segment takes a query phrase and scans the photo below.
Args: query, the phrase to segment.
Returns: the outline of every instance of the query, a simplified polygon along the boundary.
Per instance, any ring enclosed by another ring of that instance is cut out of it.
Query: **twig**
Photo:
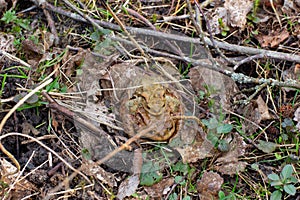
[[[41,140],[53,139],[58,137],[55,135],[43,135],[45,136],[38,137],[35,139],[40,141]],[[35,142],[35,140],[28,140],[26,141],[22,141],[21,143],[22,145],[30,143]]]
[[[38,91],[46,86],[52,82],[52,79],[50,78],[34,89],[18,102],[5,116],[2,120],[0,124],[0,134],[2,131],[3,127],[8,119],[17,109],[18,108],[23,104],[33,95]],[[20,170],[20,166],[18,162],[10,152],[6,150],[6,148],[2,145],[1,140],[2,137],[3,139],[3,136],[1,136],[0,139],[0,149],[4,154],[10,158],[12,162],[16,165],[17,171],[12,174],[14,174],[19,172]]]
[[[206,25],[209,35],[210,40],[213,46],[219,55],[229,63],[234,64],[236,64],[234,60],[231,60],[226,57],[216,45],[214,39],[213,41],[213,37],[210,24],[208,20],[207,21],[204,13],[202,9],[197,2],[196,0],[195,3],[198,9],[201,13]],[[203,43],[205,44],[204,37],[203,39],[204,35],[204,34],[201,27],[200,26],[201,33],[200,33],[202,37],[201,38]],[[186,1],[189,2],[189,0]]]
[[[126,8],[127,12],[132,15],[140,19],[148,26],[153,30],[157,30],[158,31],[154,25],[147,19],[135,11],[129,8]],[[179,48],[177,48],[172,44],[171,44],[169,40],[164,41],[167,43],[167,44],[172,50],[173,51],[177,53],[177,55],[183,56],[183,54]]]
[[[88,177],[87,177],[81,172],[76,169],[71,165],[63,158],[57,153],[49,147],[44,144],[40,141],[33,137],[25,134],[14,132],[10,133],[8,133],[4,135],[0,136],[0,140],[1,140],[7,137],[12,136],[19,136],[27,138],[31,140],[33,140],[48,151],[50,152],[62,161],[65,165],[78,174],[79,174],[85,178],[88,182],[88,183],[92,183],[91,182]]]
[[[139,133],[127,140],[123,145],[111,152],[103,158],[99,160],[94,164],[97,165],[103,164],[103,163],[111,158],[119,152],[125,149],[128,149],[130,144],[136,141],[144,135],[146,134],[153,129],[153,125],[151,126],[150,126],[146,129],[143,130]],[[63,182],[62,182],[54,188],[50,190],[48,194],[46,195],[45,200],[49,200],[51,195],[56,192],[61,188],[63,187],[63,186],[66,182],[70,182],[77,174],[77,173],[75,170],[69,177],[65,178]],[[81,166],[77,171],[82,171],[84,166]]]
[[[11,54],[8,53],[0,49],[0,54],[1,54],[14,61],[18,62],[23,65],[29,68],[31,68],[31,66],[27,63]]]
[[[279,81],[271,78],[268,79],[264,78],[260,78],[260,79],[247,76],[241,73],[237,73],[222,69],[217,63],[213,64],[206,62],[208,61],[201,60],[197,60],[190,58],[186,57],[182,57],[167,53],[154,50],[148,48],[142,45],[140,46],[145,49],[146,52],[149,52],[158,54],[183,61],[188,62],[196,66],[201,66],[201,67],[210,69],[221,73],[232,78],[233,80],[242,84],[248,83],[252,83],[261,84],[266,83],[267,85],[283,87],[288,87],[293,88],[300,89],[300,83],[299,83],[295,80],[288,80],[284,82]],[[111,37],[112,40],[122,41],[122,42],[133,45],[130,42],[118,37]]]
[[[276,12],[276,8],[274,6],[273,0],[269,0],[272,8],[278,21],[281,28],[282,28],[282,24],[279,16],[277,10]]]
[[[29,158],[26,163],[24,167],[21,172],[17,174],[17,176],[14,181],[10,186],[8,192],[7,190],[6,194],[2,200],[4,200],[7,198],[5,197],[11,196],[9,194],[14,187],[15,189],[15,186],[20,179],[21,175],[25,172],[24,171],[28,165],[31,161],[33,157],[35,154],[35,150],[34,150]]]
[[[73,9],[75,11],[87,21],[90,23],[100,31],[102,32],[104,31],[104,27],[103,29],[98,23],[95,23],[95,21],[87,15],[82,12],[75,6],[67,0],[63,0],[63,2]],[[47,4],[49,3],[45,2],[45,6],[49,5]]]
[[[65,107],[60,105],[44,91],[43,90],[42,94],[47,100],[49,102],[48,107],[52,109],[54,109],[58,111],[70,119],[74,120],[80,124],[81,125],[87,128],[94,134],[98,137],[104,134],[104,131],[103,131],[91,123],[77,115],[76,114]]]
[[[265,57],[265,55],[261,54],[256,54],[258,55],[254,55],[246,58],[237,63],[236,64],[233,68],[234,71],[236,71],[239,66],[243,64],[251,61],[255,59],[260,59]]]
[[[147,57],[148,57],[144,52],[144,51],[140,46],[138,43],[131,35],[127,30],[125,26],[121,21],[116,15],[107,3],[103,0],[101,0],[104,5],[105,6],[116,21],[129,39],[132,41],[135,46],[140,52],[142,56]]]
[[[53,34],[55,39],[54,38],[54,43],[56,47],[59,43],[59,39],[55,25],[54,21],[53,21],[52,17],[47,9],[43,9],[43,11],[45,15],[48,22],[48,24],[50,28],[51,33]]]
[[[278,59],[279,60],[283,60],[300,63],[300,56],[286,53],[254,48],[250,47],[242,46],[214,40],[216,47],[226,50],[234,52],[238,52],[242,54],[247,54],[254,55],[261,54],[268,58]],[[125,26],[126,30],[130,33],[134,35],[141,35],[139,34],[146,35],[156,37],[162,39],[180,41],[196,44],[203,44],[198,38],[194,38],[172,34],[145,29],[141,28],[127,27]],[[69,17],[75,20],[88,23],[88,21],[78,15],[53,6],[47,2],[44,6],[48,9],[52,11]],[[93,20],[98,24],[103,27],[113,30],[118,31],[123,31],[119,26],[112,23],[107,22],[98,20]],[[209,38],[204,36],[204,42],[210,46],[214,46],[213,45]]]

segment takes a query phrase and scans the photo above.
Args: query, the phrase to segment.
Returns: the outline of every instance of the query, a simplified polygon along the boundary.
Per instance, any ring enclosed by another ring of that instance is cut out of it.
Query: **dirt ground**
[[[0,0],[0,176],[0,198],[5,199],[201,199],[290,199],[300,199],[299,156],[300,109],[299,105],[300,75],[299,41],[300,37],[300,3],[296,0],[226,0],[194,1],[190,0],[86,1],[36,1]]]

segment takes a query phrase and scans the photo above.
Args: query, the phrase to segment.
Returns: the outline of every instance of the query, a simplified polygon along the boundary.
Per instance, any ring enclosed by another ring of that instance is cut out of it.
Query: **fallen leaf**
[[[29,104],[33,104],[38,102],[39,98],[37,94],[34,94],[28,98],[25,102]],[[29,93],[23,92],[17,95],[13,98],[13,101],[17,103]]]
[[[244,155],[246,150],[246,146],[247,146],[243,139],[238,133],[234,132],[232,136],[228,135],[226,136],[225,140],[228,139],[229,141],[229,137],[233,137],[231,142],[230,143],[230,148],[227,152],[222,154],[222,156],[217,159],[214,168],[216,170],[223,174],[232,175],[237,174],[235,173],[244,171],[247,164],[248,163],[239,161],[239,157]]]
[[[244,120],[242,124],[242,129],[245,133],[250,134],[254,132],[258,129],[258,126],[253,125],[255,124],[259,124],[261,121],[261,117],[258,108],[257,102],[255,101],[250,101],[250,103],[245,106],[245,107],[241,109],[243,111],[239,112],[248,120]]]
[[[205,200],[218,199],[218,192],[220,191],[221,187],[224,182],[224,180],[218,173],[214,172],[204,172],[200,181],[197,182],[197,190],[201,197],[201,200]]]
[[[260,120],[267,120],[272,119],[272,116],[270,115],[268,106],[265,102],[261,96],[260,94],[259,96],[256,101],[256,102],[258,106],[258,111],[260,115]]]
[[[115,179],[114,175],[111,173],[107,171],[106,171],[101,167],[91,160],[84,160],[83,164],[82,162],[82,167],[85,174],[91,176],[95,177],[103,183],[109,185],[107,186],[113,187],[117,185]]]
[[[229,22],[232,27],[238,27],[242,30],[244,29],[247,21],[247,15],[251,10],[253,6],[253,1],[251,0],[226,0],[224,4],[224,6],[227,10],[229,18]]]
[[[208,10],[205,14],[206,15],[208,20],[211,27],[211,31],[213,35],[216,35],[221,33],[223,28],[225,28],[220,26],[220,21],[222,21],[222,25],[226,27],[228,27],[228,16],[227,9],[223,7],[219,7],[215,9]]]
[[[264,141],[262,140],[258,140],[259,142],[259,144],[257,144],[257,147],[262,151],[265,153],[271,153],[276,150],[277,145],[276,143]]]
[[[22,172],[14,173],[18,169],[5,159],[1,157],[0,162],[0,168],[1,184],[0,197],[7,197],[4,199],[21,199],[28,196],[29,195],[34,192],[37,192],[38,190],[35,185],[30,182],[22,176],[17,180],[16,179],[20,174]],[[7,194],[8,189],[12,189],[9,194],[8,192]],[[14,187],[11,185],[15,183]],[[8,174],[12,174],[13,175],[8,175]],[[7,187],[4,186],[6,185]]]
[[[13,35],[5,33],[6,34],[0,33],[0,50],[2,50],[9,53],[15,52],[16,50],[14,43],[15,37]],[[1,1],[0,3],[1,5]]]
[[[36,136],[37,135],[41,134],[40,133],[40,131],[39,131],[31,124],[27,122],[23,122],[22,125],[22,133],[26,135],[29,135],[31,133]]]
[[[296,12],[298,13],[299,11],[299,7],[298,9],[297,5],[300,6],[300,1],[298,0],[284,0],[284,3],[282,9],[286,12]]]
[[[197,161],[208,157],[212,157],[214,151],[214,147],[210,141],[205,138],[207,137],[201,137],[198,133],[197,136],[195,138],[194,142],[189,145],[179,145],[179,147],[175,147],[176,150],[178,151],[182,158],[182,161],[185,163],[197,162]],[[175,142],[175,139],[171,141],[170,145],[172,148],[173,144],[171,143]]]
[[[162,195],[167,194],[167,192],[171,190],[171,187],[174,183],[174,178],[172,177],[168,177],[170,178],[166,178],[155,184],[149,187],[144,187],[145,190],[150,197],[151,195],[151,198],[162,198]]]
[[[229,110],[231,109],[231,99],[230,99],[233,95],[234,94],[239,91],[239,90],[235,82],[230,78],[218,72],[202,67],[195,67],[191,69],[189,74],[192,86],[194,90],[198,93],[198,91],[204,91],[208,93],[210,93],[210,98],[214,99],[215,100],[215,104],[214,106],[215,110],[219,110],[220,107]],[[207,61],[202,61],[205,62]]]
[[[4,0],[0,0],[0,15],[1,13],[1,12],[6,10],[7,8],[7,2]]]
[[[241,172],[245,171],[246,165],[247,167],[247,162],[243,162],[239,161],[237,162],[227,163],[226,165],[218,166],[215,167],[216,170],[223,174],[230,175],[234,175],[240,172]]]
[[[299,130],[300,130],[300,107],[298,107],[294,114],[294,116],[293,120],[297,122],[296,128]]]
[[[139,175],[137,174],[134,175],[128,178],[120,184],[117,196],[117,198],[121,200],[125,198],[126,197],[130,196],[135,193],[136,190],[138,186],[140,181],[139,180]]]
[[[269,47],[273,48],[278,46],[281,43],[286,40],[289,36],[289,32],[285,29],[281,30],[279,30],[273,31],[267,35],[263,35],[257,36],[257,38],[259,41],[261,45],[261,47]]]

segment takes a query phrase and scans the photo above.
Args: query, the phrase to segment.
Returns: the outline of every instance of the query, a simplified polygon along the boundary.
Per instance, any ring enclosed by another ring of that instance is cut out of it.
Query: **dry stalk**
[[[5,116],[2,120],[0,124],[0,134],[2,131],[3,127],[8,119],[17,109],[18,108],[23,104],[33,95],[41,89],[43,88],[52,82],[52,79],[50,78],[34,89],[18,102]],[[13,155],[8,151],[7,151],[3,145],[2,146],[1,140],[3,137],[2,135],[0,138],[0,149],[4,154],[10,158],[12,162],[16,165],[17,171],[11,174],[13,174],[18,173],[20,170],[20,165]],[[5,136],[8,134],[4,135]]]

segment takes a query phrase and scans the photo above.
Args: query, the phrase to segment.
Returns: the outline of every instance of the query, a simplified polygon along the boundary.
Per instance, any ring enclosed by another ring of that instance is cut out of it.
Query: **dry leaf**
[[[244,171],[247,164],[246,162],[242,162],[238,160],[238,156],[243,156],[245,153],[246,147],[246,143],[244,142],[242,137],[237,133],[233,133],[233,139],[230,144],[230,150],[217,159],[214,168],[216,170],[223,174],[232,175],[236,174],[238,172]],[[230,135],[226,136],[229,137]]]
[[[150,187],[144,187],[145,190],[150,197],[151,195],[151,198],[158,198],[162,199],[162,195],[167,194],[167,192],[171,190],[171,187],[174,183],[174,179],[173,177],[169,177],[162,180],[158,183],[153,185]]]
[[[135,174],[124,181],[120,184],[117,196],[117,198],[121,200],[128,196],[130,196],[135,193],[136,190],[140,182],[138,174]]]
[[[85,160],[82,165],[84,173],[87,175],[96,177],[99,180],[103,183],[109,185],[107,186],[113,187],[117,185],[115,179],[114,175],[111,173],[106,171],[98,165],[97,165],[91,160]]]
[[[6,10],[7,8],[7,2],[4,0],[0,0],[0,15],[1,13],[1,12]],[[2,15],[1,14],[1,16],[2,16]]]
[[[257,38],[259,41],[262,47],[269,47],[273,48],[278,46],[281,43],[286,40],[289,36],[289,32],[285,29],[281,30],[279,30],[273,31],[267,35],[263,35],[257,36]]]
[[[258,125],[261,121],[261,117],[259,111],[258,106],[256,102],[257,101],[250,101],[250,103],[243,108],[240,114],[248,120],[244,120],[242,124],[242,129],[245,133],[249,133],[250,134],[254,132],[259,128],[253,124],[257,124]]]
[[[0,50],[4,50],[3,51],[11,53],[16,51],[15,46],[13,43],[15,39],[15,37],[13,35],[0,33]]]
[[[260,115],[260,121],[263,120],[267,120],[272,119],[272,117],[269,112],[268,106],[262,98],[261,95],[257,98],[256,102],[258,106],[258,111]]]
[[[229,19],[229,22],[232,27],[238,27],[242,30],[244,29],[247,21],[247,15],[251,10],[253,6],[253,1],[251,0],[226,0],[224,4],[224,6],[227,10]]]
[[[2,186],[0,192],[0,197],[4,197],[4,193],[6,197],[5,199],[21,199],[37,191],[38,190],[35,185],[30,182],[26,179],[22,179],[22,175],[21,178],[20,176],[18,182],[16,179],[19,175],[22,172],[15,173],[16,174],[5,176],[8,174],[14,173],[17,170],[15,166],[14,166],[9,162],[3,158],[1,158],[0,161],[0,170],[1,182]],[[9,189],[16,180],[17,181],[16,183],[8,195],[7,190],[8,189]],[[8,186],[7,188],[3,187],[6,183]]]
[[[300,107],[298,107],[294,114],[294,116],[293,120],[296,121],[297,121],[297,123],[296,127],[299,131],[300,129]]]
[[[184,146],[175,147],[176,150],[178,151],[182,158],[182,161],[185,163],[197,162],[199,160],[212,156],[214,151],[214,147],[210,141],[205,138],[207,137],[197,135],[194,142],[192,144]],[[172,143],[169,145],[172,146]],[[170,141],[173,142],[175,141]]]
[[[36,136],[37,135],[41,134],[40,133],[40,131],[39,131],[31,124],[27,122],[23,122],[22,125],[22,133],[26,135],[29,135],[31,133]]]
[[[284,0],[284,3],[282,9],[286,12],[290,13],[291,12],[295,12],[299,13],[300,9],[299,11],[299,7],[297,7],[297,5],[300,6],[300,1],[298,0]]]
[[[220,26],[220,20],[222,21],[223,25],[224,26],[228,27],[228,16],[227,9],[223,7],[218,7],[218,8],[211,10],[205,13],[209,22],[209,23],[211,27],[211,31],[213,35],[216,35],[221,33],[222,32],[222,28]],[[215,11],[212,13],[210,12]]]
[[[230,99],[235,93],[239,91],[239,90],[235,82],[230,78],[218,72],[202,67],[195,67],[191,69],[189,74],[191,82],[193,89],[197,92],[201,90],[201,91],[205,91],[210,93],[210,98],[212,98],[216,101],[214,106],[217,110],[221,107],[226,109],[229,110],[231,109],[231,99]]]
[[[212,172],[204,172],[202,177],[200,181],[198,182],[197,183],[197,190],[201,197],[201,200],[205,200],[218,199],[218,192],[219,192],[224,181],[224,180],[218,173]]]

